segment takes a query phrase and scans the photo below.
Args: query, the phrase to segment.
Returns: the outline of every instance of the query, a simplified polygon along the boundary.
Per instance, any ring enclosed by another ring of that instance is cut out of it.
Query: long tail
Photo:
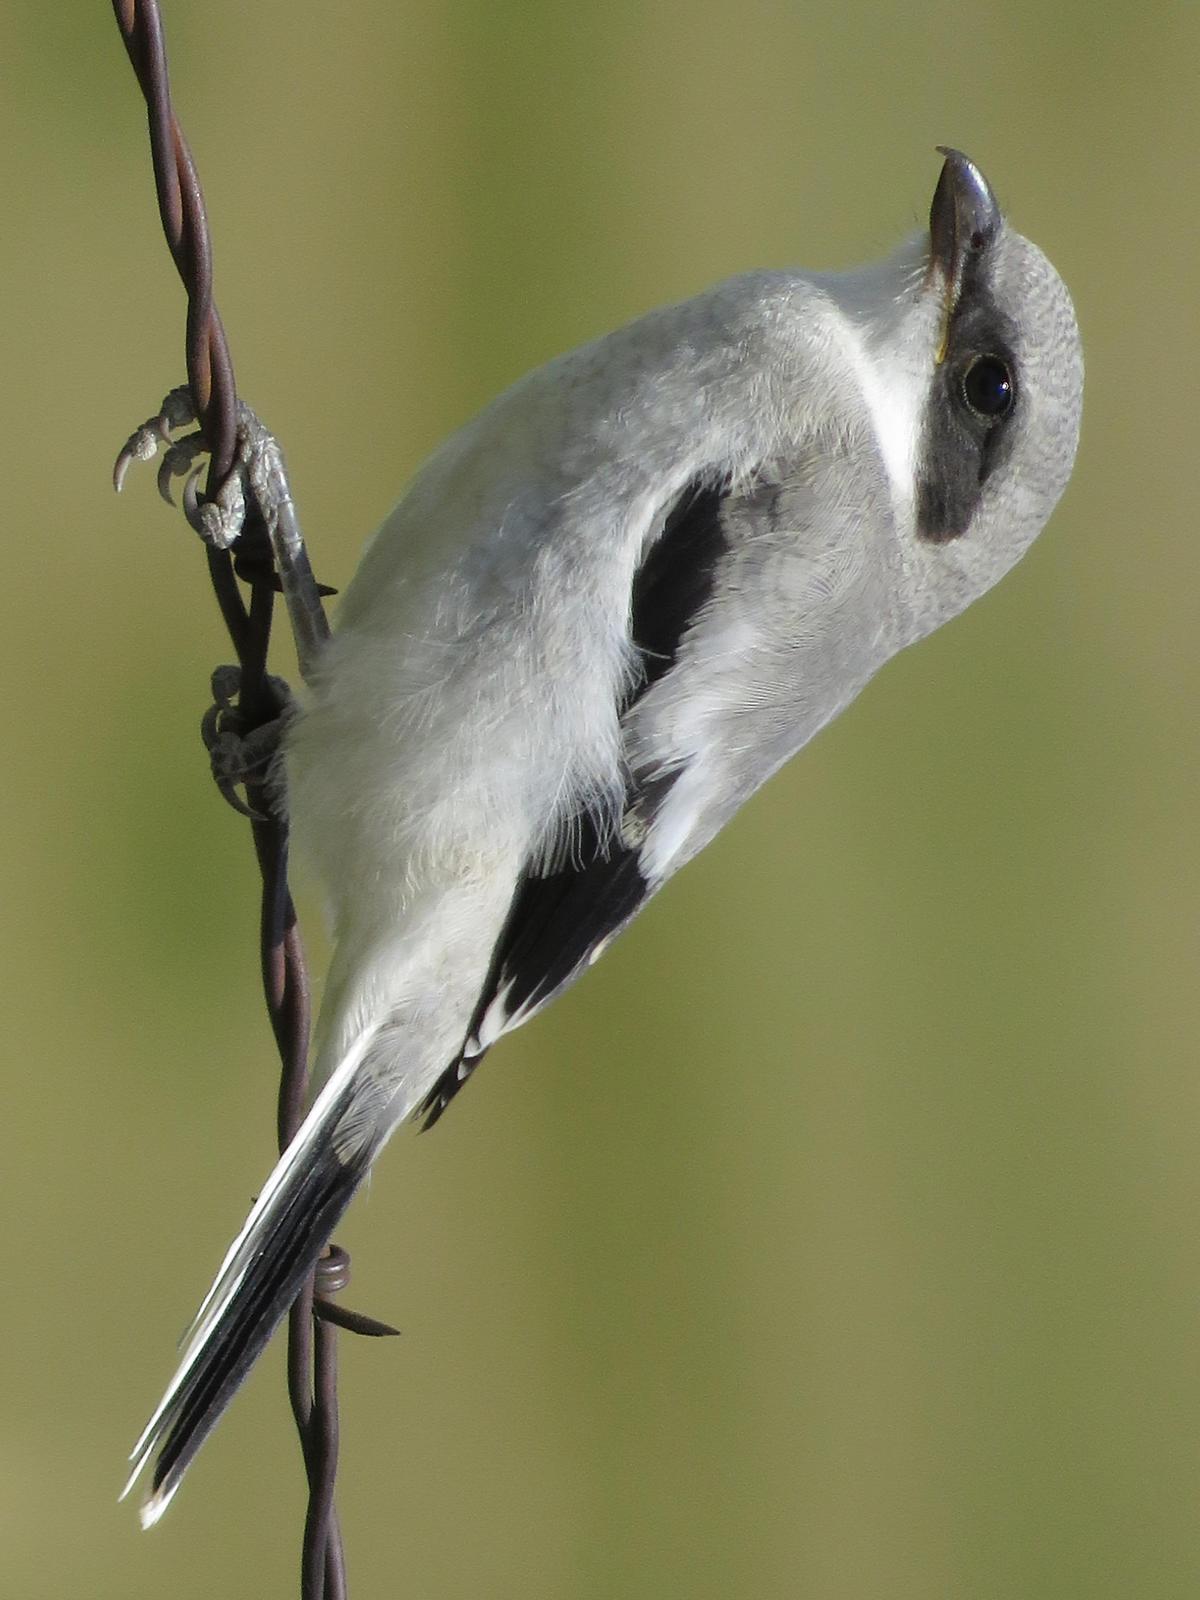
[[[280,1159],[228,1253],[187,1335],[179,1366],[161,1402],[130,1455],[134,1468],[121,1498],[127,1495],[151,1458],[155,1459],[149,1492],[139,1512],[143,1528],[157,1522],[179,1486],[186,1469],[295,1298],[359,1185],[363,1180],[386,1132],[372,1130],[363,1106],[356,1103],[354,1076],[362,1056],[361,1048],[343,1062],[318,1097],[296,1137]]]

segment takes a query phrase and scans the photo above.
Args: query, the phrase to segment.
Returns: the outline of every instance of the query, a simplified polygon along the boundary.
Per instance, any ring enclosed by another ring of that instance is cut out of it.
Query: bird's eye
[[[979,416],[990,421],[999,420],[1008,414],[1014,402],[1014,384],[1007,364],[999,357],[992,355],[982,355],[974,358],[965,370],[962,380],[962,394],[969,408]]]

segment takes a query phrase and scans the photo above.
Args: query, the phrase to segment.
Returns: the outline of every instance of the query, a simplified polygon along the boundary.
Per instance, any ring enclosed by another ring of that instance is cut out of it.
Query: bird
[[[315,1043],[314,1101],[229,1250],[184,1342],[177,1371],[133,1452],[130,1486],[153,1463],[140,1520],[157,1522],[201,1446],[279,1323],[389,1136],[409,1119],[435,1123],[494,1044],[578,979],[664,883],[702,849],[757,789],[852,701],[887,660],[956,616],[1012,568],[1044,527],[1071,474],[1080,430],[1084,360],[1071,295],[1043,253],[1011,227],[978,165],[945,146],[927,227],[880,262],[847,272],[753,271],[638,319],[526,375],[435,451],[369,544],[281,747],[281,780],[294,845],[312,863],[326,893],[334,946]]]

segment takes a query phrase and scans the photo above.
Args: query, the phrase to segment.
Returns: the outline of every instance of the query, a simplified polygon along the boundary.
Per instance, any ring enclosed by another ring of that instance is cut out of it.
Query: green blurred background
[[[433,444],[526,368],[642,311],[751,265],[837,267],[880,255],[925,218],[943,141],[967,149],[1075,290],[1089,368],[1077,478],[1044,539],[1000,591],[890,670],[661,897],[584,984],[494,1055],[431,1138],[400,1137],[341,1235],[356,1257],[353,1303],[403,1326],[400,1342],[343,1342],[343,1515],[354,1595],[446,1600],[1191,1598],[1200,1593],[1197,1032],[1197,179],[1200,6],[1180,0],[1096,7],[1039,0],[557,6],[362,0],[351,8],[225,0],[165,6],[177,101],[207,185],[222,306],[244,392],[283,437],[321,576],[344,584],[360,544]],[[270,1162],[274,1067],[256,990],[253,873],[245,827],[211,791],[195,730],[211,665],[228,657],[194,541],[140,472],[119,502],[106,483],[114,448],[182,372],[182,299],[157,228],[141,104],[107,5],[10,0],[0,13],[7,657],[4,918],[6,1337],[0,1432],[0,1591],[22,1599],[294,1594],[302,1492],[274,1348],[152,1535],[116,1499],[124,1454],[172,1368],[173,1344]]]

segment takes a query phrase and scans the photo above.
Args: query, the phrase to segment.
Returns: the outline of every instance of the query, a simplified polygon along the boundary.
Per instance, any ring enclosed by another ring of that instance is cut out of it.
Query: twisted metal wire
[[[112,0],[115,17],[146,104],[157,199],[166,240],[187,294],[186,343],[187,378],[200,430],[211,457],[205,493],[213,499],[234,466],[237,443],[238,401],[231,358],[212,290],[212,250],[202,192],[192,155],[172,107],[162,23],[156,0]],[[333,1245],[290,1311],[287,1367],[289,1392],[310,1491],[303,1540],[301,1587],[302,1600],[345,1600],[347,1592],[344,1554],[333,1498],[338,1446],[336,1323],[367,1334],[393,1331],[325,1302],[348,1282],[349,1256]],[[277,1116],[279,1148],[287,1146],[303,1117],[310,1024],[310,992],[305,958],[287,880],[287,829],[265,784],[247,786],[254,846],[262,879],[260,930],[262,981],[270,1022],[282,1064]],[[279,711],[265,671],[276,590],[262,520],[252,502],[238,550],[252,558],[237,568],[229,551],[205,544],[211,583],[241,667],[239,711],[247,729],[266,723]],[[251,586],[248,606],[238,585],[239,570]]]

